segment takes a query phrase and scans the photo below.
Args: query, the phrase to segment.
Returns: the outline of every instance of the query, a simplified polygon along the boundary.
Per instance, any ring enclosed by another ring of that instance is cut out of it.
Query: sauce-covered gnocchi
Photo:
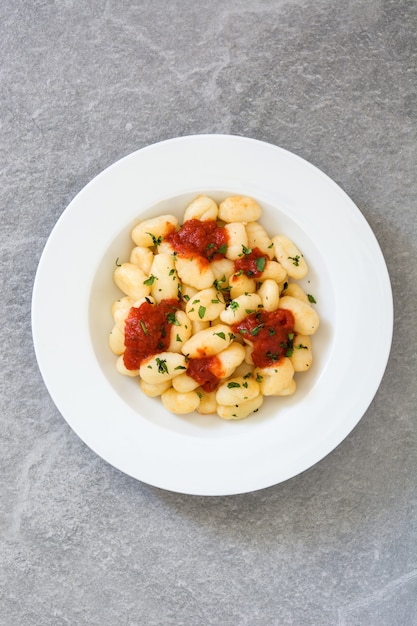
[[[313,306],[316,300],[296,282],[308,273],[307,263],[297,245],[283,234],[269,234],[258,221],[263,210],[256,200],[246,196],[230,196],[218,204],[209,196],[199,195],[184,210],[182,224],[172,215],[164,215],[139,222],[131,232],[133,244],[126,262],[116,263],[113,280],[124,296],[111,305],[114,324],[109,337],[109,347],[116,357],[117,372],[138,380],[141,391],[150,397],[160,397],[164,407],[174,414],[182,415],[196,411],[202,414],[215,414],[225,420],[240,420],[261,409],[265,396],[287,396],[296,392],[296,375],[309,370],[313,362],[311,337],[319,328],[319,317]]]

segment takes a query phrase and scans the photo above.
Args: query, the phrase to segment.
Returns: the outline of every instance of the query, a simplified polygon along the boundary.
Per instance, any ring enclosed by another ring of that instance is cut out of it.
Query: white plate
[[[234,136],[199,135],[169,140],[144,148],[118,161],[95,178],[72,201],[58,221],[44,249],[35,279],[32,307],[34,345],[41,373],[52,399],[72,429],[94,451],[113,466],[143,482],[172,491],[201,495],[224,495],[248,492],[277,484],[309,468],[334,449],[356,425],[372,401],[383,376],[391,345],[393,321],[392,293],[384,259],[372,231],[356,206],[332,180],[306,161],[278,147],[252,139]],[[196,415],[180,417],[167,413],[159,400],[144,396],[133,379],[121,376],[114,370],[115,358],[108,348],[107,337],[113,323],[110,312],[111,302],[120,295],[111,281],[116,258],[127,259],[131,247],[130,230],[136,220],[169,211],[182,215],[186,203],[199,193],[206,193],[219,200],[229,194],[253,195],[264,207],[261,221],[271,235],[281,232],[293,239],[304,254],[310,269],[305,286],[315,297],[322,324],[313,339],[314,363],[310,372],[298,376],[298,391],[290,398],[268,398],[260,411],[246,420],[234,422]]]

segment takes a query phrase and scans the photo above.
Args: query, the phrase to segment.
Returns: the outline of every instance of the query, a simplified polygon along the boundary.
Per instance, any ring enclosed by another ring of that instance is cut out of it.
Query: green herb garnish
[[[265,257],[260,257],[256,259],[255,263],[258,270],[258,271],[263,272],[265,268],[266,262],[266,261]]]
[[[176,314],[171,312],[166,314],[167,319],[168,323],[173,324],[177,326],[179,326],[181,325],[179,321],[177,319],[175,315]]]
[[[153,285],[154,281],[157,280],[157,277],[151,274],[149,278],[147,280],[143,281],[143,284],[149,286]]]
[[[161,373],[169,373],[168,370],[168,368],[166,364],[166,360],[164,359],[156,358],[156,363],[158,368],[158,372]]]
[[[221,291],[222,289],[220,283],[225,283],[226,281],[226,276],[224,275],[223,274],[222,278],[214,280],[213,285],[217,291]]]
[[[146,232],[152,239],[153,245],[155,245],[156,246],[161,244],[162,240],[162,236],[160,236],[156,238],[152,233]]]

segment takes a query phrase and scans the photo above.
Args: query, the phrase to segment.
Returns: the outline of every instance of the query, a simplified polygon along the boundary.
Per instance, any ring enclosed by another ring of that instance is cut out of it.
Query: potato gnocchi
[[[214,414],[225,420],[242,420],[260,409],[266,396],[291,396],[296,390],[296,375],[309,370],[313,362],[311,337],[319,328],[319,317],[314,307],[315,299],[296,282],[308,274],[307,262],[295,243],[282,234],[270,236],[258,221],[262,215],[262,208],[255,199],[245,196],[231,196],[218,203],[208,196],[198,195],[184,210],[182,225],[174,215],[163,215],[139,222],[131,232],[133,245],[128,259],[120,264],[117,259],[113,279],[123,296],[112,304],[113,327],[109,336],[109,347],[117,357],[116,366],[118,373],[138,379],[141,391],[150,397],[160,397],[164,407],[174,414],[183,415],[196,411],[203,415]]]

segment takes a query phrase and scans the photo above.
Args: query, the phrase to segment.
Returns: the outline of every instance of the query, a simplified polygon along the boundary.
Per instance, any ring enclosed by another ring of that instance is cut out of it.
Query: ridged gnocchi
[[[125,262],[116,262],[113,279],[123,295],[112,304],[113,326],[109,334],[109,347],[116,357],[116,368],[119,373],[138,380],[141,392],[152,398],[160,398],[164,407],[173,414],[184,415],[196,412],[202,415],[215,414],[223,420],[240,420],[261,409],[265,397],[291,395],[297,390],[296,375],[310,369],[313,363],[312,336],[318,329],[320,320],[314,307],[315,301],[296,281],[306,276],[308,269],[305,259],[296,244],[282,234],[271,236],[260,223],[262,208],[256,200],[247,196],[230,196],[219,202],[201,193],[185,208],[182,223],[173,215],[168,214],[141,221],[131,231],[133,246]]]

